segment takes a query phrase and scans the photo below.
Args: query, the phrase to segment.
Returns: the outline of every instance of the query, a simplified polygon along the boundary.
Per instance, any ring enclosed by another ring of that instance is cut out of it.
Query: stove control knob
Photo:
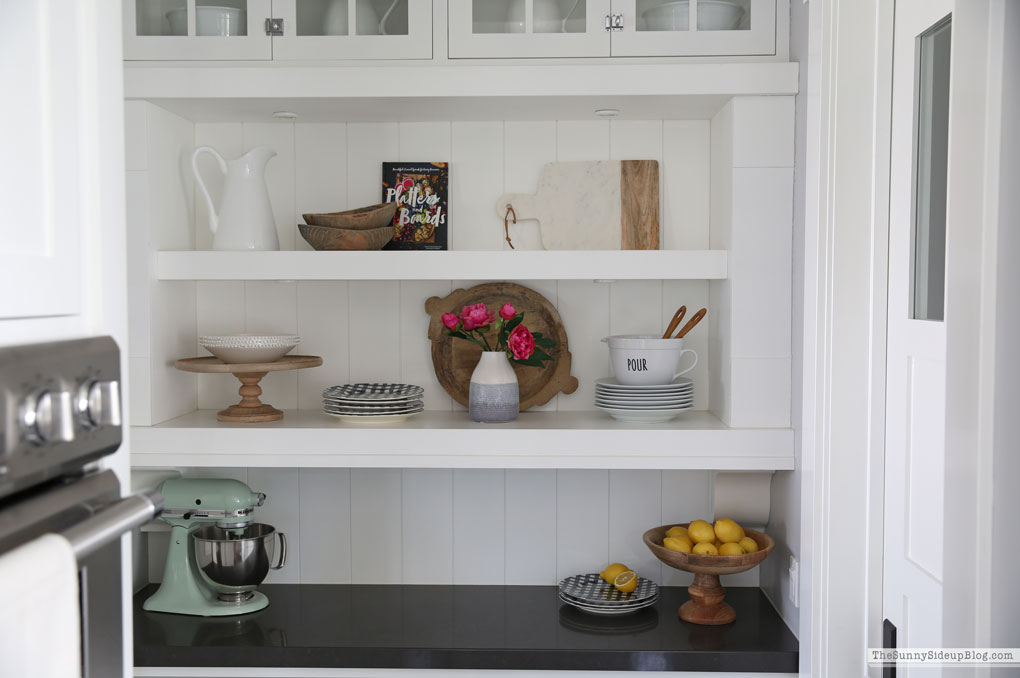
[[[23,401],[21,409],[21,426],[23,437],[34,444],[39,445],[54,442],[70,442],[74,440],[74,419],[72,393],[65,391],[41,391],[31,395]]]
[[[119,385],[118,381],[108,381],[90,380],[81,384],[78,390],[76,407],[79,422],[85,430],[95,430],[106,426],[119,427],[122,421]]]

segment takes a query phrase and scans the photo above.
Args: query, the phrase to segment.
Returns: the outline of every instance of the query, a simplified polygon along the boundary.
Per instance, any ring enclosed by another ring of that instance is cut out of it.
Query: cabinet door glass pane
[[[136,35],[143,36],[187,36],[187,9],[185,0],[135,0],[136,14]]]
[[[636,0],[637,29],[639,31],[687,31],[690,27],[692,6],[689,0]],[[697,0],[695,8],[697,30],[702,31],[727,30],[750,30],[750,0]]]
[[[197,36],[233,37],[247,35],[247,0],[197,0],[196,4],[195,29]]]
[[[356,14],[356,35],[408,35],[408,0],[357,0],[355,8]]]
[[[912,318],[922,320],[944,320],[944,304],[948,147],[951,35],[951,22],[947,19],[920,36],[918,40],[916,76],[914,204],[912,248],[913,265],[912,286]]]
[[[472,33],[523,33],[528,32],[526,15],[527,7],[525,0],[472,0]],[[532,15],[532,33],[584,33],[586,29],[586,2],[582,0],[533,0]]]
[[[321,36],[326,35],[341,36],[348,35],[349,27],[348,4],[347,0],[297,0],[295,8],[296,14],[296,35],[301,36]]]

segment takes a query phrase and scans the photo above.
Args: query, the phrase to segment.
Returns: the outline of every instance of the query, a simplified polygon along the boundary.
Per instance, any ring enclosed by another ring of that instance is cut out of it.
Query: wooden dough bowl
[[[341,212],[316,214],[302,214],[304,219],[308,225],[353,230],[368,230],[380,228],[384,226],[390,226],[398,206],[396,202],[383,203]]]
[[[734,556],[714,556],[672,551],[662,545],[667,530],[675,525],[688,527],[690,523],[676,523],[650,529],[643,534],[644,543],[660,561],[674,568],[695,574],[694,581],[688,590],[691,599],[680,608],[679,614],[682,619],[695,624],[710,625],[728,624],[736,619],[736,612],[730,605],[724,602],[725,590],[721,585],[719,575],[733,574],[745,571],[759,565],[775,548],[775,541],[766,534],[752,529],[744,528],[745,534],[756,542],[759,548],[758,552]]]
[[[520,398],[520,411],[546,403],[560,392],[571,394],[577,389],[578,380],[570,375],[571,361],[566,331],[557,310],[544,296],[529,288],[513,283],[486,283],[467,289],[458,289],[445,297],[431,297],[425,303],[425,310],[431,317],[427,336],[432,342],[433,365],[439,383],[460,405],[469,406],[469,387],[471,375],[480,358],[481,348],[472,342],[453,338],[445,334],[440,316],[448,312],[459,314],[466,304],[485,303],[491,311],[497,310],[506,302],[510,302],[518,312],[524,312],[523,324],[533,332],[537,331],[557,342],[556,346],[545,351],[554,359],[542,368],[511,363],[518,379]],[[495,331],[486,337],[494,347]]]
[[[395,232],[391,225],[368,230],[357,230],[315,226],[298,224],[299,231],[302,236],[316,251],[357,251],[378,250],[385,246],[392,238]]]

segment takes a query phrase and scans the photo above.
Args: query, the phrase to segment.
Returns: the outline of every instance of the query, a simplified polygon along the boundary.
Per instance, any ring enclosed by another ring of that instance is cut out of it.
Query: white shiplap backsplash
[[[687,585],[691,576],[660,565],[640,542],[641,531],[659,524],[710,516],[711,471],[679,471],[372,469],[236,469],[183,469],[187,475],[236,477],[269,496],[256,518],[286,531],[291,547],[286,569],[270,574],[269,582],[362,583],[552,584],[565,575],[598,569],[615,559],[664,584]],[[671,249],[703,249],[709,246],[710,124],[709,120],[371,123],[191,123],[146,102],[127,103],[130,236],[134,262],[145,262],[153,249],[210,249],[205,201],[195,201],[189,166],[192,148],[209,144],[230,159],[259,144],[278,151],[267,167],[267,182],[283,249],[308,249],[295,228],[304,212],[341,210],[379,202],[382,161],[450,161],[450,248],[462,250],[503,250],[502,221],[493,204],[502,192],[534,192],[540,168],[546,162],[619,158],[660,160],[662,246]],[[201,355],[197,335],[257,331],[301,334],[300,352],[322,355],[325,365],[316,369],[268,375],[262,382],[265,400],[282,409],[318,407],[323,386],[357,380],[391,380],[423,384],[428,409],[461,409],[437,384],[432,370],[424,300],[482,281],[461,281],[451,269],[449,281],[370,281],[153,283],[139,266],[132,280],[131,313],[132,423],[155,424],[196,406],[217,409],[237,400],[237,381],[222,375],[182,375],[172,369],[172,360],[187,352]],[[557,306],[567,329],[579,390],[553,399],[544,409],[591,410],[594,378],[609,375],[608,354],[600,339],[607,334],[660,332],[680,303],[694,309],[709,305],[708,281],[558,281],[552,270],[547,281],[527,281]],[[708,325],[686,340],[702,356],[694,377],[697,410],[708,406]],[[166,547],[165,533],[149,533],[149,577],[160,580]],[[521,222],[513,237],[519,248],[538,248],[538,226]],[[212,165],[201,164],[215,201],[222,183]],[[756,585],[757,569],[724,583]],[[478,450],[484,454],[486,437],[479,437]]]
[[[612,561],[625,562],[642,575],[666,585],[688,585],[693,577],[660,564],[641,542],[642,531],[657,525],[711,516],[711,471],[416,469],[183,469],[191,477],[234,477],[267,494],[266,504],[255,513],[257,521],[271,524],[288,535],[287,567],[270,573],[267,583],[368,584],[469,584],[550,585],[573,573],[597,571]],[[149,532],[149,580],[161,581],[166,550],[167,532]],[[724,585],[758,585],[757,568],[725,578]]]

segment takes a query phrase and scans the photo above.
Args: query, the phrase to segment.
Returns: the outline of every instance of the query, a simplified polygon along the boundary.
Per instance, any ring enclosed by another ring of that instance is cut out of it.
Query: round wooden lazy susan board
[[[480,358],[481,348],[470,342],[450,337],[443,332],[442,315],[449,312],[458,314],[465,305],[484,302],[492,311],[499,308],[509,301],[518,312],[524,312],[523,324],[533,332],[537,331],[557,342],[555,347],[546,351],[554,359],[543,368],[512,364],[518,378],[521,412],[533,406],[545,404],[558,393],[572,393],[577,389],[578,380],[570,375],[571,355],[568,349],[567,333],[557,310],[544,296],[529,288],[513,283],[486,283],[467,289],[458,289],[445,297],[431,297],[425,303],[425,311],[431,315],[428,333],[432,346],[433,365],[439,383],[459,403],[465,406],[469,405],[469,387],[471,375]],[[493,345],[495,333],[486,336]]]
[[[287,355],[277,361],[268,363],[225,363],[217,357],[202,357],[176,360],[175,365],[178,370],[200,373],[232,373],[243,383],[239,390],[241,401],[217,413],[217,419],[224,422],[243,423],[257,423],[281,420],[284,416],[283,412],[259,400],[262,392],[259,382],[268,372],[309,368],[322,365],[322,358],[317,356]]]

